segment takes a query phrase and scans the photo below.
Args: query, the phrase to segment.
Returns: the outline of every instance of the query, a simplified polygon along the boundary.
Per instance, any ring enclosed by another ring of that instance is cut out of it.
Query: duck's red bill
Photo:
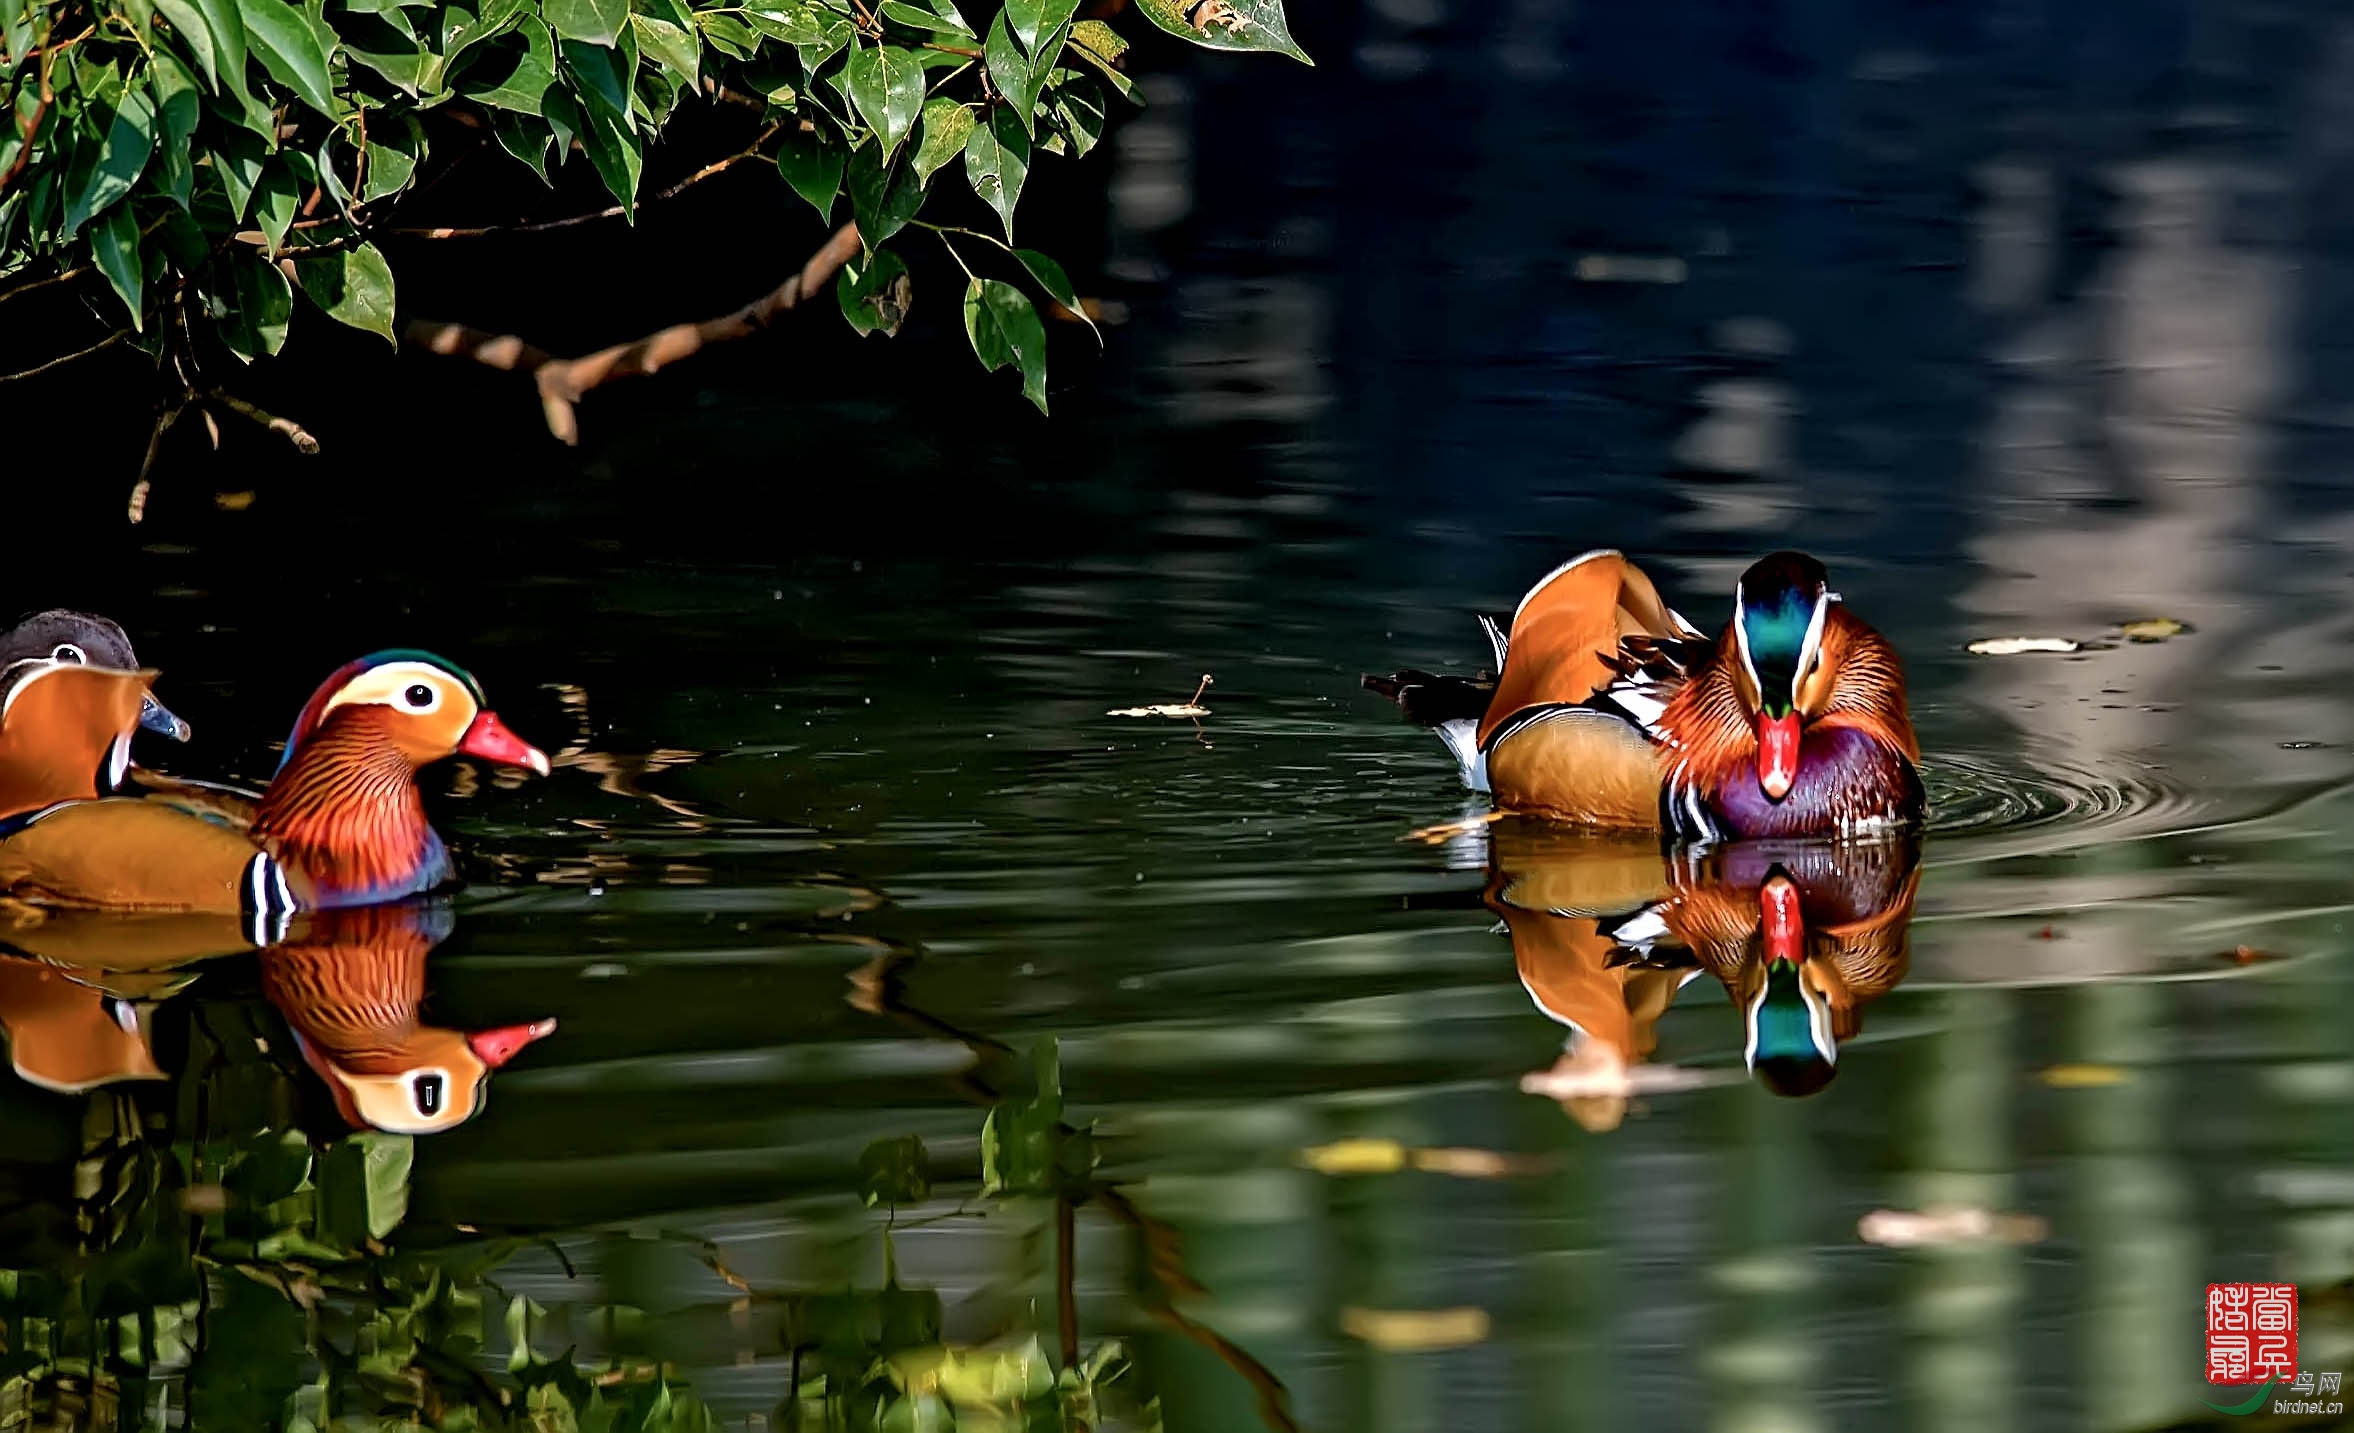
[[[467,1042],[479,1058],[491,1069],[500,1068],[526,1046],[552,1032],[557,1022],[550,1018],[535,1022],[475,1032],[467,1037]]]
[[[1783,799],[1794,784],[1798,769],[1802,725],[1796,712],[1781,717],[1759,716],[1757,723],[1759,747],[1759,783],[1766,795],[1775,802]]]
[[[543,752],[527,743],[506,728],[494,711],[482,710],[474,719],[456,749],[461,753],[501,764],[530,770],[544,777],[551,771],[549,760]]]
[[[1764,955],[1769,964],[1776,962],[1800,963],[1805,955],[1805,935],[1799,891],[1793,882],[1777,872],[1760,890]]]

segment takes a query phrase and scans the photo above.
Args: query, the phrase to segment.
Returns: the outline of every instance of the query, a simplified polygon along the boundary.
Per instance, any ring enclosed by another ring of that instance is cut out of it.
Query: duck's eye
[[[442,1106],[445,1087],[444,1077],[438,1074],[423,1074],[415,1079],[413,1086],[415,1104],[419,1114],[430,1116],[438,1113]]]
[[[86,652],[79,646],[72,643],[62,643],[53,649],[51,656],[53,661],[63,664],[87,664]]]
[[[422,711],[429,710],[435,704],[436,694],[428,684],[418,683],[410,686],[403,692],[403,701],[411,710]]]

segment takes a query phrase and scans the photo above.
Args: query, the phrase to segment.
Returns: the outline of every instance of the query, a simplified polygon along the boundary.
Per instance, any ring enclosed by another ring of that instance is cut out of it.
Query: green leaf
[[[912,1205],[929,1197],[930,1183],[926,1150],[920,1138],[913,1135],[875,1140],[860,1155],[861,1194],[866,1205]],[[889,253],[877,253],[868,263],[869,270],[887,268],[904,275],[904,267]]]
[[[620,118],[604,111],[602,105],[592,102],[583,106],[586,127],[580,135],[582,145],[609,191],[623,207],[629,220],[634,223],[634,200],[642,169],[642,137],[633,129],[625,126]]]
[[[128,205],[120,205],[103,214],[91,228],[89,238],[94,262],[127,307],[134,330],[143,329],[143,273],[139,252],[140,236],[137,222]]]
[[[915,125],[924,103],[923,71],[916,58],[904,49],[881,46],[853,49],[848,61],[847,78],[851,100],[859,113],[882,141],[885,157],[893,155]]]
[[[503,149],[530,168],[545,183],[549,182],[548,153],[553,138],[547,128],[513,114],[494,110],[490,115],[491,126],[494,134]]]
[[[320,1155],[315,1172],[319,1198],[318,1225],[321,1236],[355,1251],[368,1239],[382,1240],[405,1219],[408,1202],[408,1180],[413,1160],[413,1142],[407,1135],[365,1130],[336,1142]]]
[[[1137,6],[1159,29],[1210,49],[1281,53],[1311,65],[1313,61],[1296,45],[1289,32],[1281,0],[1137,0]]]
[[[1071,20],[1078,7],[1078,0],[1007,0],[1003,12],[1015,37],[1039,64],[1051,63],[1059,47],[1056,37]]]
[[[593,45],[612,46],[628,23],[630,13],[628,0],[542,0],[541,15],[560,38]]]
[[[879,9],[882,17],[915,28],[972,39],[973,32],[959,14],[941,15],[898,0],[884,0]]]
[[[1127,42],[1102,21],[1086,20],[1073,25],[1067,53],[1074,53],[1097,70],[1125,98],[1133,98],[1133,83],[1116,65],[1129,48]]]
[[[927,101],[923,108],[918,141],[913,160],[918,180],[927,185],[935,173],[962,153],[968,137],[975,127],[976,117],[971,108],[953,99],[939,97]]]
[[[95,147],[78,154],[69,175],[61,233],[70,238],[85,221],[128,193],[150,158],[155,145],[155,119],[153,102],[144,87],[125,91],[111,114],[94,116],[104,135]]]
[[[817,209],[821,220],[830,223],[835,199],[841,189],[846,156],[841,149],[830,144],[817,133],[787,125],[776,157],[780,175],[797,194]]]
[[[377,124],[369,133],[365,154],[365,175],[360,198],[363,203],[370,203],[398,192],[407,187],[427,149],[423,128],[412,114],[380,112]]]
[[[1045,117],[1056,133],[1055,140],[1047,146],[1060,153],[1066,144],[1075,156],[1085,156],[1101,138],[1106,122],[1105,103],[1094,79],[1064,68],[1055,72],[1058,82],[1050,91],[1044,109]]]
[[[374,245],[363,243],[350,250],[296,260],[296,276],[305,295],[330,316],[350,326],[373,332],[393,342],[394,284],[389,266]]]
[[[513,35],[504,36],[482,49],[457,87],[460,94],[487,106],[517,114],[542,115],[547,94],[556,86],[555,51],[548,27],[536,20],[526,20]]]
[[[332,119],[337,116],[329,67],[334,35],[315,30],[307,14],[283,0],[237,0],[238,12],[252,47],[271,76],[290,88],[311,108]]]
[[[700,46],[689,31],[667,21],[642,14],[632,14],[631,22],[641,53],[652,58],[677,77],[683,85],[691,88],[699,85]]]
[[[267,241],[269,255],[274,257],[283,246],[285,237],[295,219],[300,200],[300,183],[283,157],[272,161],[266,166],[254,191],[253,218]]]
[[[1011,362],[1022,372],[1022,393],[1045,414],[1045,329],[1029,299],[1017,287],[1001,281],[973,279],[963,302],[968,339],[984,367],[993,371]],[[1043,1097],[1008,1113],[1006,1106],[992,1112],[983,1132],[984,1193],[1028,1187],[1036,1181],[1030,1170],[1038,1151],[1039,1125],[1059,1120],[1060,1098],[1055,1099],[1051,1116],[1033,1107],[1045,1104]],[[1000,1173],[991,1190],[992,1147],[1000,1151],[995,1164]]]
[[[1070,42],[1088,55],[1108,65],[1121,59],[1129,48],[1128,42],[1103,21],[1093,19],[1078,22],[1072,26]]]
[[[1015,102],[1027,132],[1034,132],[1029,120],[1029,105],[1020,100],[1033,90],[1030,64],[1008,28],[1005,14],[1001,11],[992,22],[984,45],[985,63],[990,80],[1000,94]]]
[[[535,10],[528,0],[479,0],[457,0],[441,7],[440,51],[444,74],[453,74],[460,61],[476,45],[508,33],[526,21],[539,24]]]
[[[154,49],[148,84],[154,105],[157,136],[155,188],[175,200],[185,210],[190,203],[193,184],[193,154],[191,143],[202,108],[195,74],[169,50],[159,45]]]
[[[1085,311],[1066,273],[1059,263],[1044,253],[1033,249],[1014,249],[1014,255],[1046,294],[1058,304],[1087,324],[1101,343],[1101,334],[1094,321]]]
[[[572,88],[593,111],[601,110],[624,129],[635,129],[635,122],[632,116],[630,83],[635,66],[634,57],[626,58],[616,50],[561,39],[558,46],[564,72],[573,80]]]
[[[156,7],[180,37],[185,48],[216,92],[231,95],[243,102],[251,100],[245,78],[247,47],[245,32],[235,0],[156,0]]]
[[[993,106],[987,122],[974,125],[964,149],[966,175],[973,191],[1001,217],[1009,243],[1012,237],[1014,211],[1029,168],[1030,141],[1008,104]]]
[[[292,309],[292,287],[279,266],[243,250],[233,250],[226,258],[231,273],[233,308],[220,325],[224,342],[236,356],[247,362],[277,353],[284,344]]]
[[[219,146],[212,153],[213,169],[221,181],[230,205],[232,221],[240,221],[245,217],[252,192],[259,183],[268,152],[264,139],[248,130],[232,129],[222,136]]]
[[[384,77],[404,94],[414,97],[439,84],[440,62],[426,50],[421,40],[392,25],[361,15],[342,16],[339,38],[346,59]]]
[[[923,198],[923,186],[908,163],[891,164],[882,159],[877,143],[861,144],[849,158],[847,178],[854,216],[866,249],[873,250],[895,235],[920,208]]]

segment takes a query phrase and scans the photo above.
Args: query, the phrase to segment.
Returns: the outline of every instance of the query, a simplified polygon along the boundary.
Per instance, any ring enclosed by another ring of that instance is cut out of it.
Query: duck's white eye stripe
[[[85,650],[78,645],[69,642],[60,644],[51,652],[51,659],[57,662],[71,664],[87,664],[88,659]]]

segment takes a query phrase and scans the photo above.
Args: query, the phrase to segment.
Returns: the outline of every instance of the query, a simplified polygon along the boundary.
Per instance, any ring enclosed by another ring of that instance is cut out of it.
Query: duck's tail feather
[[[1412,668],[1391,675],[1365,674],[1362,679],[1363,687],[1396,703],[1410,720],[1434,729],[1457,760],[1465,785],[1481,793],[1489,790],[1484,754],[1477,748],[1478,727],[1495,689],[1490,677],[1468,678],[1436,675]]]

